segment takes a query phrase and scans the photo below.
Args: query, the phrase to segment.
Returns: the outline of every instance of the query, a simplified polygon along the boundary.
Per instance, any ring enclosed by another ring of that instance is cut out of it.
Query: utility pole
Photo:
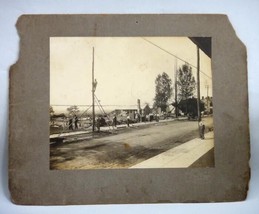
[[[197,45],[197,106],[198,118],[198,122],[201,121],[200,108],[200,55],[199,48]]]
[[[94,97],[95,89],[94,74],[94,48],[93,46],[92,59],[92,117],[93,121],[92,132],[96,131],[95,130],[95,95]]]
[[[208,98],[209,85],[205,85],[205,87],[207,90],[206,104],[206,110],[210,109],[209,108],[209,96]]]
[[[178,76],[177,67],[177,58],[175,58],[175,110],[176,118],[178,118],[178,108],[177,93],[178,93],[177,88],[177,74]]]
[[[140,100],[141,99],[137,99],[138,113],[141,114]]]

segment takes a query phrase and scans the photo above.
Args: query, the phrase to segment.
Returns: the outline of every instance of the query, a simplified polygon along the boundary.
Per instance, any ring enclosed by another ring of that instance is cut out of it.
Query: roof
[[[189,37],[189,39],[199,47],[207,56],[211,58],[211,37]]]

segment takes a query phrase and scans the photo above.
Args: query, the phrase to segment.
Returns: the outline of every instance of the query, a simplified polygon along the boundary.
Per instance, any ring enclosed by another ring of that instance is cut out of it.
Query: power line
[[[189,65],[195,68],[196,70],[197,68],[197,67],[191,64],[185,60],[179,57],[174,54],[173,54],[170,52],[161,47],[147,39],[143,37],[141,37],[142,39],[156,47],[170,55]],[[212,77],[211,77],[202,71],[200,69],[200,72],[209,78],[212,79]]]
[[[88,107],[93,105],[83,105],[69,104],[50,104],[50,106],[81,106]]]
[[[60,107],[64,106],[62,107],[70,106],[68,107],[72,106],[76,106],[81,107],[79,106],[84,107],[89,107],[93,105],[78,105],[74,104],[70,105],[54,104],[50,104],[50,106],[62,106]],[[117,106],[124,107],[122,106],[126,107],[129,106],[127,107],[132,106],[137,106],[137,104],[125,105],[118,105],[114,104],[110,105],[103,105],[102,103],[102,106]]]

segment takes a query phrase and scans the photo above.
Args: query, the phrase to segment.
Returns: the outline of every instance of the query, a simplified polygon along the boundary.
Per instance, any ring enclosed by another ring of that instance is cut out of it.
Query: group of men
[[[104,118],[100,117],[97,117],[96,122],[96,127],[98,132],[100,132],[100,128],[102,123],[101,120]],[[116,128],[118,123],[117,117],[115,114],[112,119],[112,126]],[[130,117],[131,116],[127,115],[127,119],[126,122],[128,127],[129,127],[130,121]]]
[[[70,117],[68,123],[69,130],[73,130],[76,129],[74,130],[78,129],[78,123],[79,121],[77,115],[74,115],[74,117]]]
[[[201,122],[200,120],[199,125],[199,130],[200,138],[202,139],[206,138],[204,137],[205,131],[205,126],[202,120]],[[99,116],[96,120],[96,125],[98,133],[100,130],[101,123],[101,119]],[[118,124],[117,118],[116,114],[115,116],[114,114],[112,121],[112,125],[115,127],[117,127],[117,122]],[[75,129],[78,129],[78,119],[76,115],[74,118]],[[126,121],[128,128],[130,124],[130,117],[128,114],[127,117]],[[72,117],[69,121],[69,128],[70,126],[72,130],[73,129],[72,122],[73,122],[73,118]],[[136,119],[140,118],[140,116],[140,115],[139,115]],[[137,120],[137,122],[141,122],[139,121]]]

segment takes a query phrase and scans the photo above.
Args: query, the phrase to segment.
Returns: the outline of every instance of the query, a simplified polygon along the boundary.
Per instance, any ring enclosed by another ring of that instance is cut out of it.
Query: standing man
[[[98,117],[96,121],[96,123],[97,131],[100,132],[100,127],[101,123],[100,125],[101,121],[101,120],[99,116]]]
[[[73,121],[72,117],[70,117],[69,120],[69,130],[73,130],[73,123],[72,125]]]
[[[129,127],[130,120],[130,116],[128,114],[127,119],[127,126]]]
[[[74,120],[75,125],[75,129],[78,129],[78,118],[76,114]]]
[[[200,138],[203,139],[204,139],[205,127],[205,126],[202,121],[199,122],[199,126]]]
[[[160,114],[156,113],[156,121],[159,122],[159,115]]]
[[[113,118],[113,123],[114,127],[117,127],[117,120],[116,113]]]
[[[136,111],[135,118],[137,123],[141,122],[140,121],[140,114],[137,112]]]

